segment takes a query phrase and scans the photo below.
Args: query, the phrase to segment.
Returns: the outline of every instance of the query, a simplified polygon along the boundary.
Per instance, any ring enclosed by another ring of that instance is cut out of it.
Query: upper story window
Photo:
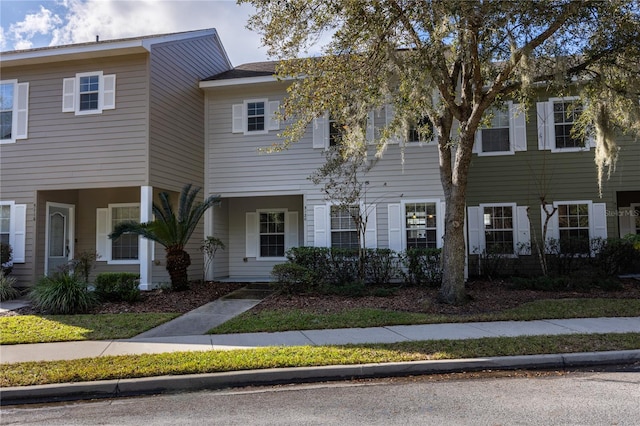
[[[476,140],[472,151],[480,156],[510,155],[518,151],[526,151],[527,147],[526,132],[526,120],[525,113],[519,104],[514,104],[508,101],[504,108],[494,108],[487,111],[490,116],[490,120],[488,124],[480,127],[476,133]]]
[[[17,80],[5,80],[0,82],[0,143],[14,143],[19,139],[26,139],[28,127],[28,93],[29,83],[18,83]]]
[[[270,101],[267,99],[253,99],[246,100],[241,104],[236,104],[232,105],[232,133],[257,134],[265,134],[272,130],[280,130],[280,123],[278,113],[280,106],[280,101]]]
[[[116,84],[115,75],[103,75],[102,71],[79,73],[74,77],[63,79],[63,103],[62,108],[63,112],[73,112],[77,115],[94,114],[99,114],[104,110],[115,109],[115,98]]]
[[[433,124],[428,117],[423,117],[414,123],[413,122],[409,128],[407,143],[422,142],[427,142],[432,139],[434,139],[434,128]]]
[[[572,129],[583,111],[583,105],[577,97],[569,97],[565,98],[552,98],[545,102],[537,102],[538,144],[539,150],[549,150],[552,152],[572,152],[588,150],[595,144],[592,138],[577,137],[571,134]]]

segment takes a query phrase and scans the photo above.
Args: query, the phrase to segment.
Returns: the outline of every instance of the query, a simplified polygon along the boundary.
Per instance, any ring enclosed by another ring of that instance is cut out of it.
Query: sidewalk
[[[332,345],[450,339],[454,340],[527,335],[564,335],[582,333],[613,333],[640,332],[640,317],[565,319],[554,320],[485,322],[356,328],[217,335],[203,335],[207,330],[253,307],[267,295],[269,291],[257,289],[242,289],[133,338],[107,341],[84,341],[0,346],[0,364],[33,361],[67,360],[105,356],[186,351],[225,350],[271,346]],[[260,384],[381,376],[490,369],[519,368],[560,368],[568,366],[640,361],[640,350],[628,351],[575,354],[560,354],[439,361],[432,361],[367,365],[277,369],[123,380],[10,388],[2,389],[1,396],[3,405],[12,401],[50,400],[63,397],[73,399],[89,395],[110,397],[129,392],[140,393]],[[1,308],[8,308],[4,302]]]

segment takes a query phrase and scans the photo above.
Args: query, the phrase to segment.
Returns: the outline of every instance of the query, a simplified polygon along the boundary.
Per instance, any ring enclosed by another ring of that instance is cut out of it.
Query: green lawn
[[[209,331],[210,334],[260,332],[357,327],[371,327],[393,325],[449,323],[488,321],[517,321],[545,319],[640,316],[640,300],[636,299],[550,299],[534,301],[512,309],[490,314],[466,315],[434,315],[418,313],[395,312],[378,309],[368,309],[360,308],[333,314],[317,314],[299,310],[289,310],[253,312],[249,311]]]
[[[67,361],[31,362],[1,365],[0,374],[0,387],[17,386],[159,376],[218,372],[254,369],[392,362],[537,354],[640,349],[640,333],[619,334],[540,336],[489,338],[466,340],[451,340],[334,346],[272,347],[242,350],[222,351],[191,352],[101,357]]]
[[[101,340],[129,338],[134,336],[172,319],[180,315],[173,313],[145,313],[141,314],[127,313],[119,314],[79,315],[46,315],[40,316],[32,315],[0,317],[0,344],[13,344],[88,340]]]

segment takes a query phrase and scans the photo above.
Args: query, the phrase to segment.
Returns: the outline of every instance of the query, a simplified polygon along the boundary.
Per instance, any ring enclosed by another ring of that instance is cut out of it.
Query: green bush
[[[365,262],[366,281],[373,284],[384,285],[390,283],[400,275],[400,271],[398,265],[398,258],[395,252],[390,249],[366,249]]]
[[[311,279],[318,284],[330,281],[330,263],[329,261],[331,249],[323,247],[295,247],[288,250],[286,255],[288,262],[298,265],[307,269],[312,275]]]
[[[442,279],[441,249],[425,248],[413,248],[405,250],[401,255],[401,261],[403,268],[402,274],[407,284],[414,285],[425,285],[431,287],[436,287],[440,286]]]
[[[12,248],[9,244],[4,243],[0,243],[0,270],[7,276],[12,270],[12,266],[11,261],[13,257],[13,253]]]
[[[0,270],[0,301],[4,301],[13,299],[17,298],[20,294],[18,290],[14,288],[16,282],[16,278],[12,277],[6,276],[4,272]]]
[[[328,276],[326,280],[323,281],[328,284],[339,285],[350,284],[359,280],[358,267],[359,267],[358,258],[359,254],[357,249],[353,249],[331,248],[329,252],[329,265]]]
[[[282,263],[274,266],[271,273],[275,280],[272,284],[273,288],[283,293],[287,294],[302,293],[310,291],[314,287],[315,283],[312,272],[305,267],[294,263]]]
[[[630,272],[631,267],[636,260],[640,257],[640,252],[634,248],[634,242],[630,239],[611,238],[596,242],[596,254],[594,260],[595,266],[607,276],[614,276],[626,272]]]
[[[97,275],[95,282],[95,294],[103,301],[108,301],[112,302],[123,301],[130,303],[137,302],[140,298],[140,292],[138,284],[139,275],[134,273],[118,272],[105,272]]]
[[[73,314],[86,312],[97,303],[96,295],[92,292],[88,291],[86,283],[72,274],[65,272],[41,278],[33,289],[29,294],[34,306],[38,309],[53,314]]]

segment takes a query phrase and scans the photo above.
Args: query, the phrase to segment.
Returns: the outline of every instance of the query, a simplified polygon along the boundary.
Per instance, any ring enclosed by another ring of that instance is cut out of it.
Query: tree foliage
[[[280,59],[279,76],[293,78],[284,105],[284,115],[291,123],[284,132],[283,148],[300,139],[313,119],[326,112],[344,124],[347,132],[363,134],[368,111],[392,103],[395,116],[382,133],[379,153],[390,139],[406,131],[408,122],[427,116],[437,134],[441,178],[446,204],[443,284],[440,297],[451,304],[464,301],[464,208],[468,173],[475,132],[486,117],[484,112],[512,98],[529,107],[536,95],[553,96],[579,95],[585,107],[574,132],[595,134],[597,145],[595,159],[601,178],[606,167],[614,167],[618,151],[614,135],[621,133],[640,134],[640,5],[637,0],[472,1],[468,0],[292,0],[288,1],[240,0],[254,5],[258,11],[250,18],[249,27],[259,32],[272,57]],[[309,57],[309,51],[328,38],[319,55]]]

